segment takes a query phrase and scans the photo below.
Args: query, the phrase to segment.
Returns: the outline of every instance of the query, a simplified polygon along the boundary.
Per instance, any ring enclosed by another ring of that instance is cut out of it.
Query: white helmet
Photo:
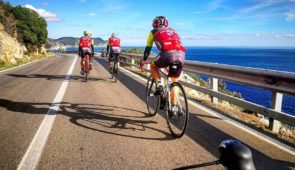
[[[84,36],[92,36],[92,33],[89,31],[85,31],[83,32]]]
[[[116,33],[112,33],[111,36],[113,38],[117,37],[117,34]]]

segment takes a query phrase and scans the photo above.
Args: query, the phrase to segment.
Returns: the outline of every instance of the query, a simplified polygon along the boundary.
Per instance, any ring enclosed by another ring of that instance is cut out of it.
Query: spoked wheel
[[[188,108],[188,104],[184,89],[183,88],[178,82],[175,82],[171,84],[170,92],[170,99],[166,100],[166,109],[165,107],[166,114],[166,118],[169,129],[171,133],[175,138],[179,138],[183,136],[186,130],[188,122],[189,116]],[[183,98],[183,100],[180,99]]]
[[[154,94],[156,90],[156,84],[153,78],[151,77],[150,77],[147,82],[146,89],[146,102],[149,114],[151,115],[149,116],[154,116],[157,112],[159,108],[160,104],[160,97],[155,95]]]

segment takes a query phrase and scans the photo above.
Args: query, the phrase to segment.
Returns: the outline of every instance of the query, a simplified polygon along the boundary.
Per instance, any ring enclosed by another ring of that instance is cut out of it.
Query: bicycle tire
[[[156,89],[156,84],[153,78],[152,79],[151,75],[147,82],[146,89],[146,102],[148,110],[149,115],[152,116],[156,115],[157,112],[159,108],[160,104],[160,98],[159,96],[155,96],[154,94]],[[153,105],[151,104],[152,102],[153,104]]]
[[[188,103],[186,95],[184,89],[181,85],[181,84],[177,82],[173,82],[171,85],[170,91],[168,92],[165,93],[167,93],[166,95],[167,97],[169,92],[171,94],[171,90],[176,87],[179,88],[179,94],[182,94],[183,98],[184,107],[177,108],[181,110],[182,111],[177,111],[177,114],[172,116],[171,115],[172,111],[170,109],[169,111],[168,102],[172,99],[167,99],[166,102],[166,110],[165,108],[166,115],[166,119],[168,126],[169,129],[171,133],[175,138],[179,138],[183,136],[184,135],[187,128],[187,126],[189,118]],[[183,120],[183,124],[179,126],[179,125],[175,124],[179,122],[180,118]],[[178,96],[178,100],[177,98],[178,104],[179,105],[180,104],[179,95]],[[175,132],[178,130],[179,128],[179,132]]]

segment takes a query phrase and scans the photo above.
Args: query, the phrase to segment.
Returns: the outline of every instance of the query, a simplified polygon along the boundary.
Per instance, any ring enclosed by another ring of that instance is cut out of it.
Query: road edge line
[[[74,69],[74,67],[78,57],[76,55],[71,65],[63,82],[57,94],[54,99],[52,104],[44,118],[35,135],[28,148],[19,165],[17,169],[20,170],[29,170],[36,169],[44,148],[53,125],[55,120],[56,115],[56,111],[60,110],[59,109],[60,103],[61,102],[66,91],[67,87],[69,83],[70,77]]]

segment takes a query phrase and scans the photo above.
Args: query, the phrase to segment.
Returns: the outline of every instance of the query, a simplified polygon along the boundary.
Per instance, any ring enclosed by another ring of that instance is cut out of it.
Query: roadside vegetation
[[[9,64],[4,62],[0,60],[0,71],[8,69],[14,67],[22,65],[28,63],[38,60],[44,59],[47,58],[55,57],[57,55],[53,53],[49,53],[47,54],[40,55],[38,54],[39,55],[34,54],[30,55],[30,58],[25,58],[18,60],[16,64]]]
[[[0,32],[2,37],[0,44],[1,48],[0,55],[0,70],[2,70],[13,67],[40,59],[55,56],[47,53],[44,47],[46,42],[48,32],[47,31],[47,23],[45,19],[39,16],[39,14],[33,10],[20,6],[13,6],[7,2],[0,0],[0,24],[1,28]]]
[[[20,6],[18,6],[14,7],[7,2],[6,3],[2,0],[0,0],[0,21],[3,25],[7,33],[18,40],[20,43],[25,45],[29,53],[33,53],[38,51],[46,42],[48,32],[47,31],[47,24],[46,20],[38,15],[38,13],[30,9]]]

